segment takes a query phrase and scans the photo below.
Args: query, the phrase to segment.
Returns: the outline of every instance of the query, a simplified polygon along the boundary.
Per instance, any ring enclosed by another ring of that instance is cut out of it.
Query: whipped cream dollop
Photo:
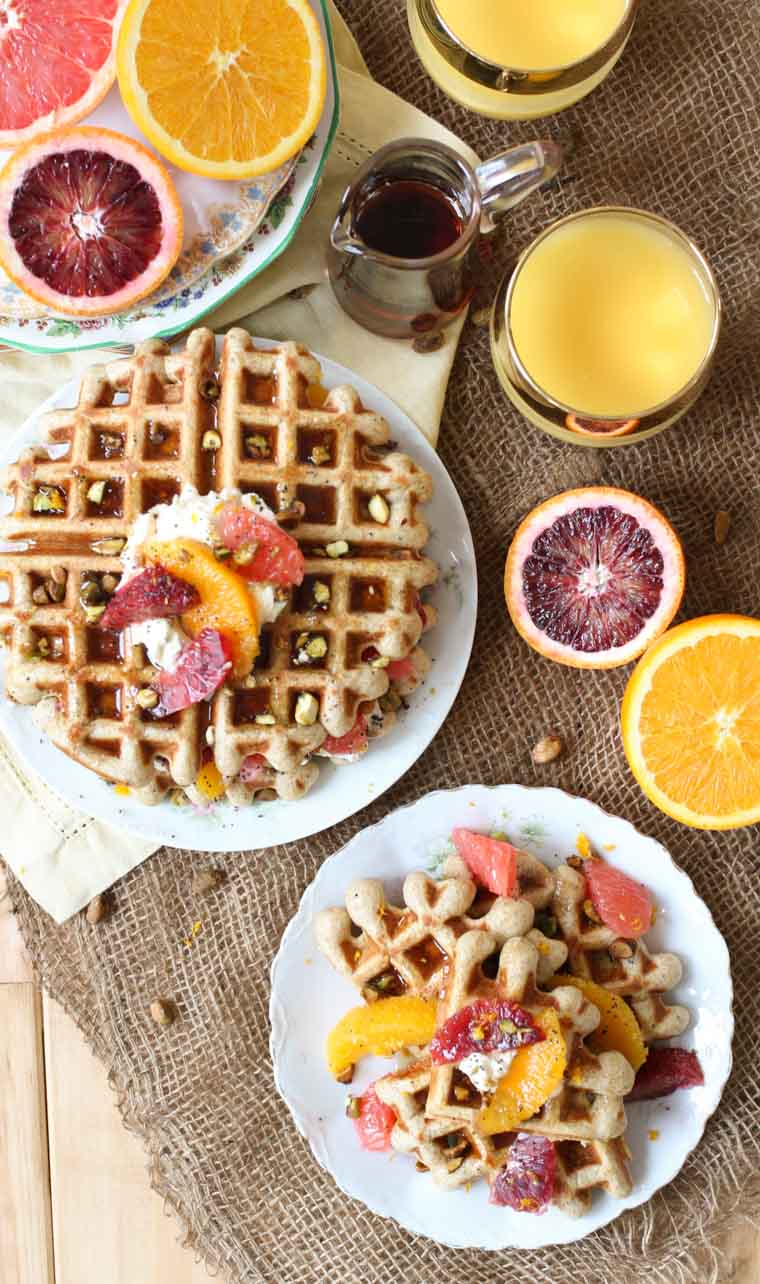
[[[123,583],[144,569],[140,557],[141,546],[151,539],[168,541],[179,538],[192,539],[213,548],[220,543],[215,533],[215,517],[226,502],[234,500],[276,524],[275,515],[259,496],[252,493],[244,494],[233,488],[201,495],[193,485],[186,484],[169,504],[159,504],[141,515],[134,524],[121,555],[124,570]],[[155,619],[128,626],[130,642],[144,645],[150,663],[161,669],[174,669],[181,651],[190,640],[176,619]],[[273,585],[248,582],[248,588],[256,603],[260,625],[274,621],[286,604],[286,599],[277,600]]]
[[[458,1063],[458,1069],[466,1075],[481,1094],[490,1094],[494,1092],[500,1079],[506,1074],[519,1048],[490,1054],[472,1053]]]

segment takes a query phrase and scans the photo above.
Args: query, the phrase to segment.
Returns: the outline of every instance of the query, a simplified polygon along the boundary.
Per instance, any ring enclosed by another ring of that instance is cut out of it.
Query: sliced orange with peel
[[[590,979],[569,975],[559,974],[552,977],[545,988],[553,989],[562,986],[571,986],[581,991],[584,995],[600,1011],[600,1024],[587,1038],[586,1042],[593,1052],[618,1051],[627,1059],[634,1070],[638,1070],[648,1055],[640,1027],[632,1010],[621,996],[617,995]]]
[[[233,676],[242,677],[249,674],[259,650],[259,625],[256,604],[244,580],[215,557],[212,550],[200,542],[184,538],[169,541],[150,541],[142,548],[148,563],[158,564],[196,588],[201,598],[201,603],[181,616],[182,626],[191,637],[196,637],[205,629],[214,629],[229,640],[233,655]]]
[[[566,1046],[556,1009],[545,1008],[536,1013],[536,1023],[545,1033],[544,1040],[524,1048],[517,1052],[507,1072],[500,1080],[493,1095],[478,1117],[478,1126],[486,1136],[517,1130],[522,1122],[536,1114],[562,1082],[567,1062]]]
[[[698,828],[717,830],[736,828],[760,822],[760,620],[738,615],[721,614],[697,618],[669,630],[645,653],[630,678],[623,701],[621,717],[624,748],[632,770],[643,791],[658,808],[681,823]]]
[[[413,996],[393,996],[353,1008],[343,1016],[330,1033],[327,1040],[326,1053],[330,1071],[338,1079],[349,1077],[354,1064],[364,1055],[390,1056],[410,1046],[419,1046],[429,1043],[435,1031],[437,1002]]]
[[[222,5],[199,0],[130,0],[122,23],[117,48],[118,81],[125,106],[137,126],[164,157],[183,170],[220,179],[243,179],[270,172],[294,156],[312,136],[321,115],[326,91],[326,62],[321,30],[309,0],[226,0]]]

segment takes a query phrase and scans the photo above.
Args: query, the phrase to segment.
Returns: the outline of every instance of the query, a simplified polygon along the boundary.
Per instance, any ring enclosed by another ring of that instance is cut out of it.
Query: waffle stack
[[[560,1083],[533,1115],[519,1122],[519,1131],[548,1138],[554,1143],[556,1174],[553,1201],[563,1212],[577,1217],[587,1212],[595,1189],[623,1199],[631,1190],[624,1099],[634,1084],[634,1069],[619,1050],[593,1051],[589,1044],[600,1023],[600,1010],[574,985],[543,986],[559,972],[599,980],[597,954],[616,940],[608,929],[586,921],[583,876],[566,864],[553,872],[527,852],[518,854],[519,895],[510,901],[479,891],[459,857],[447,859],[440,882],[419,871],[408,875],[403,886],[402,906],[391,904],[380,881],[362,878],[349,886],[343,906],[324,910],[314,919],[317,944],[336,970],[358,988],[367,1003],[397,993],[437,1000],[436,1029],[480,1000],[515,1002],[537,1020],[550,1009],[555,1015],[565,1052],[565,1066]],[[491,1097],[455,1064],[433,1064],[427,1049],[416,1049],[411,1063],[375,1081],[375,1093],[397,1115],[391,1138],[393,1148],[416,1159],[418,1170],[430,1173],[436,1186],[450,1190],[483,1177],[491,1183],[507,1160],[516,1132],[493,1134],[482,1115]],[[665,1004],[661,993],[680,978],[680,961],[672,955],[650,955],[642,943],[632,943],[626,974],[608,978],[612,991],[627,997],[647,1037],[662,1038],[685,1029],[689,1012]],[[549,938],[533,924],[536,910],[553,911],[558,931]]]
[[[11,698],[35,706],[35,717],[56,745],[109,782],[128,786],[150,803],[179,788],[193,796],[197,774],[211,750],[229,796],[237,803],[259,796],[301,797],[317,778],[316,754],[329,736],[341,737],[365,714],[371,736],[390,726],[402,695],[424,675],[428,662],[418,640],[435,622],[434,608],[421,605],[420,593],[435,582],[438,568],[421,554],[429,534],[418,509],[431,495],[431,478],[390,443],[388,425],[345,386],[325,393],[317,360],[293,342],[263,352],[242,329],[227,334],[218,364],[213,334],[194,330],[178,354],[157,340],[139,344],[133,357],[90,368],[82,382],[77,407],[43,416],[43,446],[28,450],[1,480],[13,499],[13,512],[0,522],[0,628],[6,647],[6,687]],[[203,494],[228,488],[258,493],[297,540],[307,560],[303,585],[279,593],[287,599],[275,624],[264,630],[255,669],[238,681],[221,686],[211,701],[158,720],[137,699],[154,672],[142,647],[99,627],[98,620],[122,576],[121,551],[135,521],[156,504],[169,503],[187,485]],[[402,689],[389,691],[388,661],[411,656],[413,664]],[[325,655],[303,663],[302,635],[325,638]],[[262,755],[262,769],[250,786],[237,778],[247,756]],[[318,706],[312,722],[295,717],[300,694],[312,694]]]

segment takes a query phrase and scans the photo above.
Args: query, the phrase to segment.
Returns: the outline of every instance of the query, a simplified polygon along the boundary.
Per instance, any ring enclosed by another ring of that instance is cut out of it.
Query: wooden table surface
[[[0,870],[0,1284],[207,1284],[205,1266],[181,1245],[178,1225],[149,1187],[144,1153],[138,1140],[123,1128],[102,1066],[92,1055],[78,1030],[62,1009],[36,986],[4,893]],[[760,1233],[748,1229],[732,1236],[720,1284],[757,1284],[760,1279]]]

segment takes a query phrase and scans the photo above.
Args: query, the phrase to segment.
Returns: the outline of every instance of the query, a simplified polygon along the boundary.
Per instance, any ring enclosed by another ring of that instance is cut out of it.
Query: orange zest
[[[717,831],[760,823],[760,619],[727,614],[700,617],[673,628],[645,653],[631,676],[624,697],[621,716],[623,743],[630,767],[644,792],[659,809],[685,825]]]
[[[567,1064],[566,1047],[557,1013],[554,1008],[544,1008],[536,1014],[536,1023],[546,1036],[543,1041],[531,1045],[518,1051],[507,1072],[499,1082],[493,1095],[478,1117],[478,1127],[488,1136],[517,1129],[520,1123],[534,1116],[562,1082]]]
[[[436,1002],[413,996],[393,996],[353,1008],[345,1014],[329,1034],[325,1048],[330,1071],[336,1078],[343,1079],[348,1075],[356,1061],[366,1055],[391,1056],[409,1046],[425,1045],[430,1042],[435,1031]]]
[[[232,649],[234,678],[249,674],[259,650],[259,625],[256,604],[243,579],[215,557],[212,550],[198,541],[181,538],[166,542],[150,541],[144,546],[144,556],[149,563],[159,564],[196,588],[201,598],[201,603],[181,616],[182,627],[192,637],[196,637],[205,629],[214,629],[228,639]]]

